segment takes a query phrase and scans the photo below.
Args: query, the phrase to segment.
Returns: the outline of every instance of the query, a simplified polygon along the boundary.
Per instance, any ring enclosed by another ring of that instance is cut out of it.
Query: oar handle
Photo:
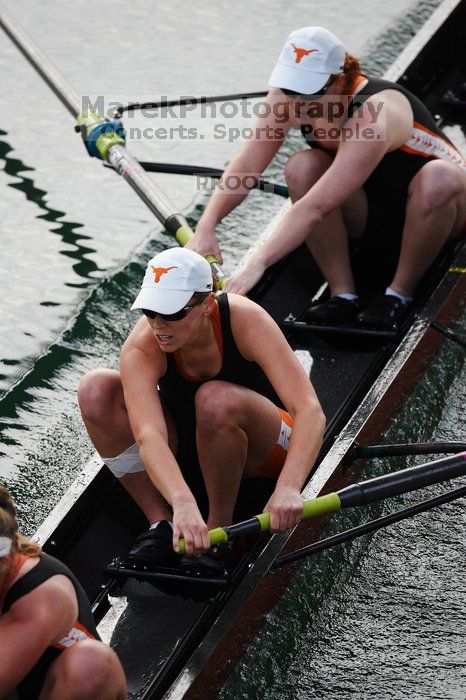
[[[234,525],[216,528],[209,531],[209,535],[211,546],[218,543],[225,542],[243,535],[270,531],[270,512],[266,512],[255,516],[250,519]],[[341,506],[340,499],[336,491],[332,493],[304,502],[301,520],[306,520],[326,513],[338,511]],[[182,537],[179,542],[179,554],[185,554],[185,543]]]
[[[303,502],[303,511],[301,516],[301,520],[306,520],[330,512],[334,512],[340,509],[341,505],[338,493],[332,491],[332,493],[307,501]],[[270,512],[267,512],[253,517],[259,521],[261,527],[261,531],[265,532],[270,530]],[[233,528],[240,527],[238,526],[231,526],[230,530]]]

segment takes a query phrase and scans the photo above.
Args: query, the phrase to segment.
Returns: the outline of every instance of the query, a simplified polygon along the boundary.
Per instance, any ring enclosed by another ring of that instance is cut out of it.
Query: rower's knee
[[[114,651],[101,642],[93,640],[85,640],[62,652],[55,669],[51,669],[52,677],[46,680],[57,689],[62,688],[63,696],[70,700],[95,700],[95,698],[110,698],[123,697],[126,685],[121,665]]]
[[[237,423],[238,393],[235,386],[225,382],[212,380],[204,384],[197,390],[195,399],[196,419],[196,426],[201,429],[207,429],[212,432]]]
[[[317,149],[313,151],[309,150],[296,153],[290,157],[285,166],[285,178],[291,195],[294,199],[302,197],[320,178],[324,174],[331,164],[332,160],[330,156],[324,152]]]
[[[122,394],[121,387],[121,380],[118,372],[107,369],[96,369],[86,374],[81,381],[78,390],[78,401],[83,417],[92,422],[97,424],[105,417],[108,419],[120,398]]]
[[[449,163],[442,161],[432,161],[424,166],[411,181],[409,189],[409,197],[411,206],[415,207],[417,213],[427,216],[452,204],[464,194],[464,183],[459,168]]]

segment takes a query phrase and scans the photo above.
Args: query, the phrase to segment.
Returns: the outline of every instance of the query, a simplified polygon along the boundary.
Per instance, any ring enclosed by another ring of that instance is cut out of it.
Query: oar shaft
[[[442,494],[433,498],[416,504],[377,519],[355,527],[306,546],[288,554],[280,557],[272,564],[272,569],[280,568],[282,566],[299,560],[306,557],[326,550],[335,546],[352,540],[412,517],[420,513],[426,512],[432,509],[466,496],[466,485],[453,491]]]
[[[130,185],[150,210],[162,224],[176,239],[180,245],[185,245],[194,234],[183,215],[179,214],[175,206],[147,175],[137,160],[127,150],[119,139],[119,144],[111,145],[105,152],[105,158],[113,167]],[[95,116],[91,118],[90,122],[86,122],[86,117],[81,114],[82,105],[81,98],[63,78],[54,66],[8,13],[0,6],[0,25],[13,42],[57,96],[74,118],[80,117],[80,124],[85,125],[104,120]],[[218,263],[213,256],[208,256],[208,260],[218,281],[220,288],[223,284],[224,275]]]
[[[45,81],[72,115],[74,118],[81,112],[81,97],[67,82],[60,74],[55,67],[34,43],[31,39],[5,10],[2,5],[0,7],[0,25],[13,42],[29,62]]]
[[[430,326],[442,334],[447,338],[461,346],[461,347],[466,348],[466,338],[456,333],[451,329],[447,327],[441,325],[433,321]]]
[[[466,475],[466,451],[456,455],[437,460],[396,472],[384,475],[364,482],[351,485],[338,492],[341,502],[341,507],[345,508],[369,504],[387,498],[399,495],[457,477]]]
[[[15,21],[4,9],[0,6],[0,25],[34,68],[46,82],[75,119],[82,112],[82,98],[74,90],[64,79],[45,55]],[[108,152],[107,159],[117,172],[125,178],[149,208],[163,224],[176,212],[176,208],[145,173],[143,169],[135,158],[122,146],[112,146]],[[180,225],[188,226],[186,222],[181,221]],[[173,225],[170,233],[176,234]]]
[[[378,445],[357,445],[351,451],[351,460],[379,458],[397,456],[429,455],[442,454],[454,454],[466,451],[466,442],[438,442],[432,443],[427,443],[386,444]]]
[[[194,234],[184,216],[176,212],[175,206],[147,175],[137,159],[132,156],[126,148],[120,145],[115,145],[109,149],[107,159],[116,171],[123,176],[145,204],[159,220],[170,234],[172,234],[181,246],[185,246]],[[219,288],[223,286],[225,276],[219,264],[213,256],[206,257],[218,282]]]
[[[108,160],[117,172],[124,177],[148,207],[157,217],[164,225],[172,217],[175,210],[174,206],[152,181],[148,179],[138,162],[123,146],[112,146],[109,151]],[[177,231],[171,230],[170,233],[176,234]]]

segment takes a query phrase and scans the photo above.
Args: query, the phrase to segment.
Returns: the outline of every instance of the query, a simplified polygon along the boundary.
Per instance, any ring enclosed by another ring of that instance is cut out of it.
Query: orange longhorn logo
[[[151,268],[154,274],[155,283],[159,282],[163,274],[167,274],[170,270],[174,269],[178,269],[178,267],[177,266],[173,266],[166,268],[158,268],[151,265]]]
[[[291,45],[296,55],[295,63],[300,63],[303,57],[308,55],[312,53],[313,52],[318,52],[317,49],[312,49],[308,50],[297,47],[293,42]]]

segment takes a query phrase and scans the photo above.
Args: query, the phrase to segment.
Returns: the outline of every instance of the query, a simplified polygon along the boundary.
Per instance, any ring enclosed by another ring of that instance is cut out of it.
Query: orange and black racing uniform
[[[433,117],[423,103],[413,94],[399,84],[369,76],[367,84],[350,100],[343,125],[367,99],[388,88],[400,92],[409,100],[413,113],[413,124],[409,138],[402,146],[386,154],[363,185],[368,201],[368,216],[366,231],[377,232],[385,229],[393,239],[399,245],[403,228],[409,184],[416,174],[427,162],[439,159],[443,159],[460,167],[466,169],[466,161],[464,157],[437,125]],[[317,141],[313,139],[311,126],[301,125],[301,133],[310,147],[322,148]]]
[[[95,624],[87,597],[78,580],[66,566],[51,556],[41,553],[39,557],[39,563],[15,582],[9,589],[6,594],[1,613],[6,613],[17,600],[26,595],[53,576],[60,574],[70,579],[75,588],[78,604],[78,617],[72,628],[68,632],[59,642],[48,647],[35,665],[19,684],[17,688],[17,694],[18,700],[36,700],[39,695],[49,668],[62,651],[84,639],[100,639]],[[28,557],[17,553],[14,568],[14,578],[21,567]]]
[[[184,478],[194,494],[202,512],[207,512],[207,503],[204,482],[199,465],[196,444],[195,396],[198,389],[204,382],[214,380],[227,382],[246,387],[266,397],[276,405],[282,420],[282,428],[286,433],[292,426],[292,420],[266,376],[258,364],[243,357],[236,344],[231,328],[228,294],[224,293],[217,297],[211,322],[222,359],[222,367],[217,375],[204,381],[189,375],[183,367],[181,352],[167,353],[167,369],[165,375],[159,379],[159,389],[164,402],[169,408],[177,428],[178,440],[177,460],[181,467]],[[256,477],[243,479],[242,492],[238,501],[248,508],[247,500],[251,499],[251,507],[263,506],[274,488],[276,479],[283,463],[286,451],[280,447],[280,437],[274,450],[258,471]],[[243,513],[238,510],[238,517],[242,519]]]

